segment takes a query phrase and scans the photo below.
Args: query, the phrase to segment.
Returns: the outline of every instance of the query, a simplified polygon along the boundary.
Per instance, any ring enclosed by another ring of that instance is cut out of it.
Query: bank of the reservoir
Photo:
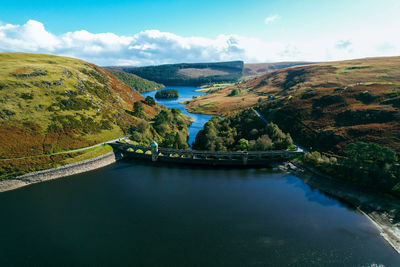
[[[400,223],[398,217],[400,213],[400,201],[389,196],[383,196],[372,191],[360,188],[352,184],[329,177],[310,167],[307,167],[295,161],[290,161],[292,162],[281,165],[281,169],[289,172],[303,180],[306,184],[340,200],[350,205],[355,209],[367,217],[377,228],[380,232],[382,237],[400,254]]]
[[[118,160],[123,158],[122,154],[116,153],[114,152],[110,152],[103,155],[90,159],[71,164],[66,165],[58,167],[35,172],[29,173],[18,177],[0,180],[0,192],[8,191],[32,184],[64,177],[86,172],[100,168],[101,168],[116,162]]]

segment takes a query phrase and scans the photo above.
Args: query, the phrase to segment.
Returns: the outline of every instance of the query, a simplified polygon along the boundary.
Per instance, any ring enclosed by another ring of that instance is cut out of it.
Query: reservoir
[[[400,266],[400,256],[380,235],[375,226],[364,216],[345,204],[309,186],[295,176],[266,169],[230,169],[197,167],[136,161],[126,159],[100,169],[66,178],[36,184],[0,194],[0,266],[166,266]],[[157,101],[165,106],[178,108],[195,119],[190,129],[191,141],[210,116],[187,113],[180,101],[191,99],[194,93],[192,87],[170,87],[179,89],[181,99]],[[154,95],[155,91],[144,95]]]
[[[345,205],[313,189],[294,176],[261,169],[214,169],[165,165],[155,166],[149,162],[123,160],[112,165],[94,171],[56,180],[36,184],[0,194],[0,266],[44,265],[59,266],[211,266],[400,266],[400,257],[381,236],[368,219]]]

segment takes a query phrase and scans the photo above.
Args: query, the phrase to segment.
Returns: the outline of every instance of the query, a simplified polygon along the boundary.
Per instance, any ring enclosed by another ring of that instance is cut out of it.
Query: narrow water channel
[[[181,110],[183,114],[190,116],[194,119],[193,123],[189,127],[189,135],[188,144],[191,146],[194,141],[198,131],[202,129],[204,124],[213,116],[209,115],[190,113],[187,111],[184,104],[180,104],[179,102],[190,100],[194,97],[200,96],[205,94],[204,93],[194,91],[200,88],[193,87],[173,86],[169,86],[164,89],[174,89],[178,90],[179,94],[179,98],[175,99],[162,99],[156,100],[160,105],[164,105],[169,108],[176,108]],[[157,91],[152,91],[141,94],[144,96],[150,96],[154,97],[156,92]]]

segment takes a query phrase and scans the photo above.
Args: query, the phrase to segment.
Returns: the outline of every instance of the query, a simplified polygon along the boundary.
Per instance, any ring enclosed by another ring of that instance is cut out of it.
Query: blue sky
[[[238,59],[253,62],[291,60],[316,60],[320,61],[375,56],[399,55],[400,51],[399,29],[400,0],[339,0],[333,1],[301,0],[249,0],[245,1],[223,0],[184,1],[180,0],[118,1],[89,0],[73,1],[52,1],[0,0],[0,51],[18,51],[52,53],[83,58],[98,64],[121,64],[140,65],[179,62],[184,61],[212,61]]]

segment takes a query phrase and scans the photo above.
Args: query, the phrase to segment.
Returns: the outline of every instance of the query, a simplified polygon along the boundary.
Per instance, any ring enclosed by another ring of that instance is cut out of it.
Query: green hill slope
[[[134,74],[129,73],[122,71],[110,68],[105,68],[108,72],[112,73],[115,76],[133,89],[141,93],[156,90],[164,87],[164,85],[142,78]]]
[[[137,75],[143,78],[167,85],[178,85],[189,86],[187,85],[196,86],[211,83],[231,82],[235,82],[242,76],[243,70],[243,61],[233,61],[231,62],[203,63],[192,63],[170,64],[156,66],[138,67],[113,67],[113,68]]]
[[[66,151],[88,146],[124,136],[140,119],[132,115],[133,103],[144,100],[143,96],[130,88],[111,74],[99,67],[77,59],[47,55],[18,53],[0,53],[0,177],[11,176],[41,169],[52,167],[71,162],[71,158],[82,157],[83,152],[55,154],[59,152]],[[158,113],[158,107],[143,104],[143,118],[148,120]]]

